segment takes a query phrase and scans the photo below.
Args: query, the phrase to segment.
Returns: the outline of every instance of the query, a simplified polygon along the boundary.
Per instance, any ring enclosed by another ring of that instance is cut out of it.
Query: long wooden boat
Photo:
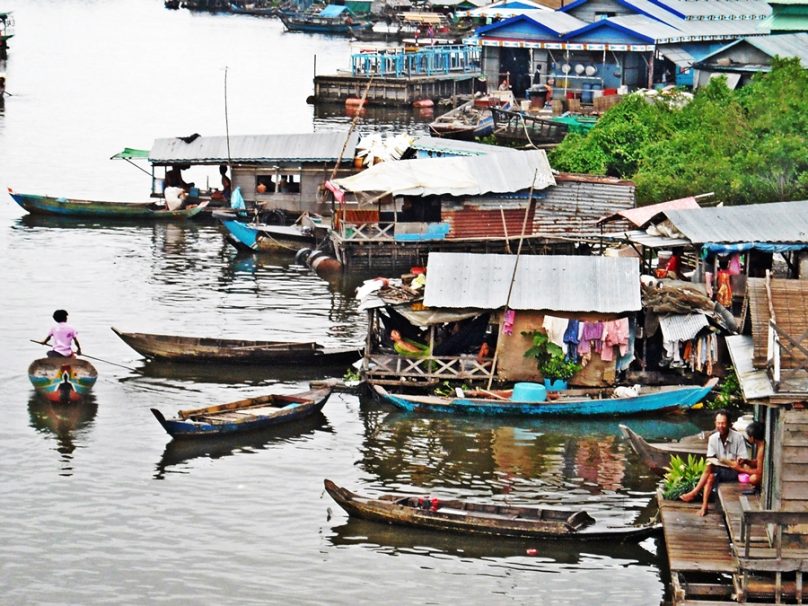
[[[647,465],[657,475],[663,476],[670,463],[670,456],[675,455],[687,455],[691,454],[705,456],[708,438],[712,432],[708,431],[695,434],[691,436],[687,436],[677,441],[649,443],[638,434],[625,425],[620,424],[619,428],[633,449],[640,457],[643,463]]]
[[[290,395],[281,395],[275,394],[246,399],[224,404],[192,409],[180,410],[176,418],[167,419],[158,409],[150,409],[164,429],[174,438],[192,438],[227,435],[264,429],[270,427],[299,420],[320,411],[328,399],[333,389],[333,384],[328,386]]]
[[[191,218],[197,215],[207,207],[208,202],[203,202],[195,206],[172,211],[163,206],[158,206],[151,202],[136,202],[132,203],[86,200],[15,193],[9,187],[9,194],[22,208],[34,215],[44,215],[70,217],[99,218],[128,220],[133,219],[139,220],[184,219]]]
[[[61,403],[68,403],[81,401],[90,391],[97,379],[97,371],[91,363],[85,360],[73,357],[67,358],[54,358],[49,357],[33,360],[28,369],[28,376],[36,391],[52,402]]]
[[[355,32],[369,27],[369,23],[339,18],[322,17],[315,15],[296,15],[296,16],[280,13],[279,17],[288,32],[294,32],[319,33],[325,34],[345,36],[351,36]]]
[[[357,348],[327,349],[314,342],[292,342],[205,338],[130,332],[124,332],[112,327],[113,332],[131,347],[146,358],[178,362],[262,364],[292,364],[325,365],[355,362],[360,356]]]
[[[691,407],[703,399],[715,386],[719,379],[713,377],[704,386],[678,386],[644,387],[645,391],[634,397],[598,397],[602,392],[587,390],[566,390],[558,399],[544,402],[529,402],[490,398],[424,396],[392,394],[379,385],[372,385],[375,392],[385,401],[407,411],[486,415],[549,416],[611,416],[643,414]]]
[[[324,485],[327,492],[349,515],[364,519],[394,524],[451,532],[529,538],[568,538],[592,540],[642,538],[658,531],[660,526],[655,524],[621,527],[611,527],[600,524],[586,512],[535,507],[476,503],[454,499],[435,499],[414,495],[384,495],[375,499],[358,495],[325,478]]]
[[[510,91],[499,91],[487,97],[475,98],[438,117],[429,124],[430,130],[437,136],[447,138],[468,140],[489,135],[494,132],[494,120],[491,109],[492,103],[505,110],[510,109],[514,101]]]
[[[570,127],[564,123],[527,115],[521,112],[511,111],[496,108],[492,108],[491,112],[494,123],[494,137],[499,144],[530,144],[540,147],[550,148],[559,144],[566,136]]]
[[[296,253],[302,248],[316,246],[325,236],[328,230],[324,227],[318,227],[312,228],[299,225],[271,225],[241,222],[235,219],[218,217],[227,232],[227,240],[238,249],[255,252],[283,252]]]

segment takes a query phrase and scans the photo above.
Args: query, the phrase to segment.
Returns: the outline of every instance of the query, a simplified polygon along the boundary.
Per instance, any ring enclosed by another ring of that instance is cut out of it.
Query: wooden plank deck
[[[663,500],[660,495],[658,499],[671,573],[683,573],[712,572],[733,574],[737,569],[737,561],[732,552],[729,535],[723,521],[723,515],[717,504],[713,504],[705,517],[698,516],[700,504]]]

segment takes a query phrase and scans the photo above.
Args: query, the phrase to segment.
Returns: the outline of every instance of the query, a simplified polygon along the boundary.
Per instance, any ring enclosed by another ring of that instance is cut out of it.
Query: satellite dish
[[[585,67],[585,72],[587,76],[592,76],[596,74],[597,72],[597,68],[593,65],[589,65]]]
[[[584,67],[582,64],[576,64],[574,68],[575,72],[575,73],[579,75],[583,73],[585,68]]]
[[[571,68],[572,67],[568,64],[566,63],[561,66],[561,70],[564,74],[568,74],[570,72]]]

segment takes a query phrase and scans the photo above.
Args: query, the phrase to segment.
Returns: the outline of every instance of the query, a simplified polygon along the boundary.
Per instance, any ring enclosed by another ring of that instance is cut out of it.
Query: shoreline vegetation
[[[697,90],[689,103],[666,102],[663,94],[655,101],[636,94],[631,95],[604,115],[587,135],[570,134],[550,155],[551,164],[556,170],[606,175],[632,180],[637,184],[637,205],[656,203],[711,191],[717,201],[730,205],[808,199],[808,127],[808,73],[797,60],[777,58],[769,73],[756,76],[749,84],[737,90],[729,90],[725,78],[715,78],[706,87]]]

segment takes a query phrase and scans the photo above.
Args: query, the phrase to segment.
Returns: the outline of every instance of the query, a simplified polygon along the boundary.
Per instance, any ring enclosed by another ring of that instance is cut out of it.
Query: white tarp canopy
[[[544,150],[531,150],[477,157],[455,157],[406,160],[380,163],[354,175],[332,181],[343,191],[357,193],[369,193],[374,192],[408,196],[424,196],[445,194],[457,196],[466,195],[481,195],[489,193],[511,193],[529,189],[532,185],[535,190],[542,190],[556,183]]]
[[[504,19],[515,16],[525,14],[529,15],[537,11],[544,12],[553,12],[553,9],[531,0],[505,0],[497,2],[466,11],[459,11],[456,16],[460,17],[483,18],[497,18]]]

